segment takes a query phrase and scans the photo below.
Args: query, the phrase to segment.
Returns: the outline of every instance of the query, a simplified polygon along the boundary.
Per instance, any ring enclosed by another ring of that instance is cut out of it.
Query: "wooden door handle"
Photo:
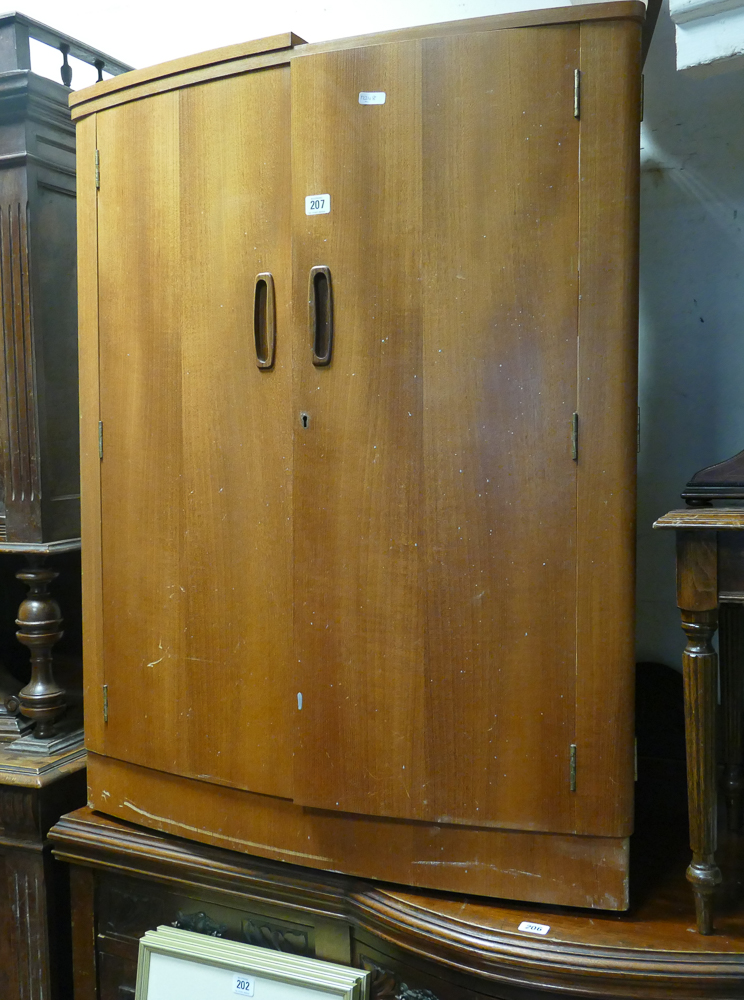
[[[314,365],[320,367],[329,365],[331,360],[333,337],[333,299],[330,268],[323,266],[315,266],[310,269],[309,284],[309,318],[313,352],[312,360]]]
[[[276,334],[274,283],[272,273],[265,272],[256,275],[254,290],[254,335],[256,355],[256,362],[259,369],[268,369],[274,365]]]

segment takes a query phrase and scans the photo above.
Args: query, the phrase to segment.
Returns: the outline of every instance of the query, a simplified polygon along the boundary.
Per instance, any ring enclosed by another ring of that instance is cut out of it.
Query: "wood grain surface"
[[[697,529],[712,528],[720,530],[735,530],[744,528],[744,507],[725,507],[707,506],[705,507],[690,507],[671,511],[661,517],[654,523],[653,527],[659,529],[669,528],[680,529]]]
[[[333,275],[336,338],[333,364],[325,371],[312,370],[300,343],[297,356],[298,402],[310,425],[296,430],[296,648],[303,699],[296,801],[354,812],[559,831],[572,828],[568,771],[575,649],[575,464],[571,459],[569,430],[576,394],[578,187],[578,126],[572,115],[577,27],[473,34],[330,53],[293,64],[296,302],[310,266],[327,263]],[[305,220],[302,193],[332,192],[332,212]],[[358,92],[385,91],[383,106],[359,106]]]
[[[184,82],[183,76],[193,70],[203,71],[205,67],[216,66],[291,48],[304,41],[292,32],[285,32],[274,35],[222,47],[206,53],[202,52],[148,67],[132,70],[125,74],[101,81],[90,87],[70,93],[70,107],[74,108],[113,93],[120,94],[137,88],[137,96],[142,96],[141,85],[173,77],[179,77],[176,81],[170,80],[168,87],[182,86]]]
[[[422,291],[420,272],[422,170],[420,49],[414,41],[318,56],[292,65],[293,165],[293,262],[296,346],[295,491],[295,639],[297,690],[302,693],[301,738],[296,764],[295,800],[304,804],[364,813],[406,816],[426,815],[424,744],[424,637],[426,624],[420,546],[422,539]],[[309,269],[324,264],[331,272],[334,303],[333,361],[326,369],[313,367],[305,301]],[[305,196],[331,192],[331,213],[305,217]],[[385,105],[360,106],[359,91],[386,91]],[[308,414],[308,427],[301,426],[300,412]]]
[[[309,54],[387,42],[477,31],[623,18],[630,18],[642,24],[646,15],[646,5],[638,0],[617,0],[617,2],[605,2],[510,13],[407,28],[367,35],[309,44],[291,32],[241,43],[133,71],[72,93],[69,97],[73,120],[125,101],[137,100],[145,94],[161,92],[161,87],[180,87],[192,82],[188,75],[193,71],[210,67],[218,74],[244,73],[246,60],[265,56],[271,59],[273,54],[294,48],[294,54]]]
[[[677,604],[681,609],[693,611],[705,611],[714,610],[718,608],[717,533],[709,528],[696,531],[678,531],[676,538],[677,583]]]
[[[291,795],[291,743],[288,738],[288,670],[291,664],[291,422],[290,403],[288,152],[289,81],[287,68],[163,95],[98,116],[102,172],[100,203],[101,366],[102,370],[105,658],[109,705],[106,750],[115,756],[274,794]],[[277,272],[277,362],[271,371],[256,369],[253,330],[254,276],[261,271]],[[227,121],[243,141],[223,142]],[[137,133],[136,154],[122,153]],[[134,536],[148,541],[130,551]]]
[[[542,27],[533,15],[416,29],[374,39],[241,57],[249,71],[231,75],[232,58],[151,79],[168,90],[101,110],[94,118],[100,155],[99,236],[102,589],[91,576],[93,727],[95,805],[156,826],[278,857],[365,873],[407,881],[458,890],[476,884],[486,893],[616,909],[627,905],[627,837],[632,825],[632,617],[639,28],[636,5],[602,5],[607,10],[550,14]],[[315,366],[308,314],[308,276],[318,267],[329,269],[335,307],[331,364]],[[276,296],[276,364],[258,369],[253,330],[255,277],[272,273]],[[88,356],[85,433],[94,490],[95,364]],[[395,828],[402,856],[375,859],[375,838]],[[330,195],[330,213],[306,215],[306,196]],[[385,92],[384,104],[359,104],[361,91]],[[87,313],[86,345],[95,349],[94,313]],[[572,454],[572,427],[579,412],[579,456]],[[108,687],[108,723],[102,723],[101,685]],[[575,116],[575,78],[581,69],[580,117]]]
[[[577,577],[576,745],[577,767],[575,806],[575,829],[617,836],[631,833],[633,820],[634,726],[635,501],[637,404],[638,234],[641,27],[634,22],[581,24],[581,70],[580,289],[578,375],[579,448],[577,467],[578,570]]]
[[[290,801],[181,777],[96,754],[88,754],[89,805],[95,809],[127,821],[200,842],[299,865],[459,893],[472,891],[487,896],[614,910],[628,908],[628,839],[573,836],[399,820],[304,808]]]
[[[660,837],[648,836],[638,847],[648,880],[631,911],[623,915],[581,911],[402,889],[265,861],[141,829],[82,809],[63,818],[51,832],[57,856],[71,862],[74,875],[83,880],[73,912],[86,917],[92,930],[76,964],[88,974],[96,955],[94,927],[102,922],[113,946],[149,926],[143,906],[165,911],[166,894],[180,895],[188,883],[192,907],[214,912],[215,906],[253,909],[269,904],[287,920],[349,922],[356,957],[375,949],[377,967],[396,972],[409,988],[426,987],[441,1000],[461,1000],[483,995],[522,1000],[558,994],[611,1000],[714,997],[735,1000],[744,988],[741,949],[744,938],[744,917],[740,906],[722,915],[718,934],[706,938],[694,933],[694,910],[683,868],[675,863],[681,831],[658,830]],[[122,885],[123,876],[130,903],[125,913],[115,915],[106,905],[107,891]],[[523,919],[549,926],[548,935],[541,936],[518,930]],[[97,905],[93,898],[94,885],[99,887]],[[98,949],[108,945],[99,938]]]
[[[533,830],[572,831],[569,750],[572,739],[576,621],[576,466],[570,450],[571,415],[576,408],[578,186],[579,126],[573,116],[574,67],[578,64],[579,28],[558,26],[462,35],[424,41],[424,57],[424,436],[423,577],[426,595],[426,789],[429,816]]]
[[[101,511],[99,436],[100,407],[99,402],[98,233],[95,162],[97,118],[93,116],[77,124],[77,167],[78,185],[77,208],[79,368],[81,494],[81,554],[83,605],[83,648],[86,692],[84,704],[86,741],[90,748],[103,751],[103,641]]]
[[[170,656],[182,657],[184,644],[180,601],[172,598],[180,580],[180,551],[183,533],[181,401],[178,117],[179,95],[175,92],[152,99],[148,106],[134,104],[97,116],[102,184],[99,194],[99,270],[100,412],[102,423],[101,495],[103,590],[103,678],[108,687],[108,722],[103,733],[106,752],[163,761],[161,766],[174,767],[179,750],[169,747],[173,730],[181,721],[176,700],[178,678],[167,668]],[[147,539],[147,544],[132,544],[133,539]]]

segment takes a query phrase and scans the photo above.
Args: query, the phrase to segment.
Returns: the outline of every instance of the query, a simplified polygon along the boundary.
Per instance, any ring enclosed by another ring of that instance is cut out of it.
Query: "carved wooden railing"
[[[0,72],[16,69],[31,70],[31,61],[29,40],[34,39],[58,50],[63,58],[60,73],[62,84],[71,88],[73,71],[68,61],[69,55],[96,68],[98,75],[98,81],[102,80],[104,71],[114,76],[127,72],[133,68],[90,46],[32,19],[21,13],[0,14]]]

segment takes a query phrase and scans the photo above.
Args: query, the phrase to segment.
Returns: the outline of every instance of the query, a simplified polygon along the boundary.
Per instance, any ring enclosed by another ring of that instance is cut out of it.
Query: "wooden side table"
[[[720,677],[724,738],[725,788],[730,829],[740,828],[743,780],[742,771],[742,700],[744,639],[744,507],[705,507],[673,510],[655,522],[654,528],[675,528],[677,543],[677,600],[687,641],[683,656],[690,834],[693,857],[686,874],[695,895],[698,931],[702,934],[713,933],[712,895],[722,876],[714,858],[717,846],[717,796],[716,711],[718,696],[718,657],[711,641],[720,621]]]

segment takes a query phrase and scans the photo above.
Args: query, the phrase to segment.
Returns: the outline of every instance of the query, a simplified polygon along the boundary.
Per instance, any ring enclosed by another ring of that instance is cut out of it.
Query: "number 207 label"
[[[247,976],[240,974],[235,974],[233,980],[233,992],[240,996],[254,997],[254,990],[255,980]]]
[[[322,194],[320,195],[313,195],[305,197],[305,211],[307,216],[311,215],[326,214],[330,213],[331,207],[330,194]]]

